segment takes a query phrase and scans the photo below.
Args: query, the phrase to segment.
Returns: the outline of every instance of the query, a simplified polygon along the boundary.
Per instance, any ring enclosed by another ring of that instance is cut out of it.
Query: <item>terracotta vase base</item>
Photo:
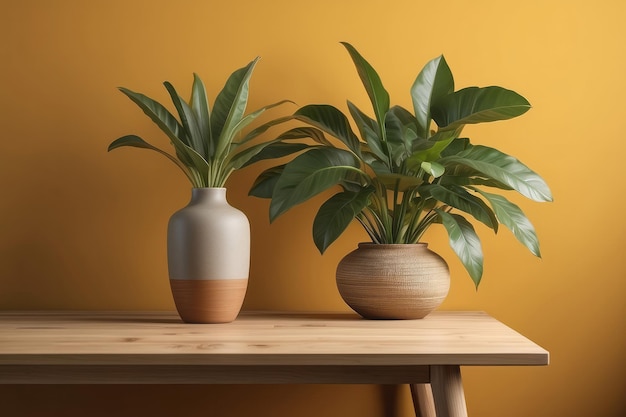
[[[170,285],[178,313],[184,322],[189,323],[226,323],[234,321],[242,307],[248,284],[248,279],[199,280],[170,279]]]

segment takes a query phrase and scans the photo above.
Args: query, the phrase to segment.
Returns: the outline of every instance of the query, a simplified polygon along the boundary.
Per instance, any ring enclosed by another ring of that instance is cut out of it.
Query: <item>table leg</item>
[[[423,383],[421,384],[410,384],[411,393],[413,401],[416,417],[436,417],[435,409],[432,390],[430,384]]]
[[[430,366],[430,378],[436,413],[437,417],[467,417],[467,411],[460,370],[460,366],[456,365],[439,365],[435,366]]]

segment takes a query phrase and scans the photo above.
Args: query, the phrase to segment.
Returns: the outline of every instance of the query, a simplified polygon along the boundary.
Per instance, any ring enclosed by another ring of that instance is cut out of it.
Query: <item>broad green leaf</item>
[[[341,149],[324,147],[319,147],[310,150],[300,155],[287,164],[275,187],[270,206],[270,220],[272,221],[294,206],[305,201],[318,194],[340,183],[347,178],[352,179],[352,174],[366,175],[359,170],[359,162],[352,153]]]
[[[257,178],[249,191],[248,195],[257,197],[262,198],[271,198],[275,187],[277,182],[285,167],[285,164],[269,168],[262,172]]]
[[[225,85],[217,97],[214,106],[211,121],[212,138],[216,141],[216,154],[219,158],[222,153],[227,149],[230,144],[228,140],[232,138],[230,132],[235,125],[243,118],[248,101],[249,85],[249,81],[255,66],[259,59],[258,57],[246,66],[239,69],[232,73]]]
[[[418,75],[411,89],[411,93],[415,115],[419,125],[418,135],[424,138],[428,138],[431,122],[431,107],[432,103],[444,96],[454,91],[454,80],[451,71],[442,55],[428,62]]]
[[[510,191],[512,188],[496,180],[492,179],[483,178],[479,172],[467,167],[459,166],[452,168],[447,168],[444,176],[440,177],[438,183],[445,186],[453,185],[464,186],[485,186]],[[454,173],[449,173],[449,171],[454,171]]]
[[[313,238],[316,246],[322,254],[343,232],[354,219],[367,205],[369,201],[369,197],[375,189],[368,187],[355,192],[345,191],[334,195],[321,206],[314,220],[313,227]]]
[[[431,114],[440,129],[450,130],[462,125],[504,120],[520,116],[529,110],[531,106],[527,100],[516,92],[495,86],[481,88],[477,87],[469,87],[445,96],[437,100],[431,107]]]
[[[456,137],[441,153],[442,157],[458,154],[472,146],[469,138],[460,138]]]
[[[447,187],[437,184],[433,184],[426,187],[429,194],[437,200],[447,205],[472,215],[475,218],[497,232],[498,228],[498,221],[493,211],[483,200],[467,192],[463,187],[452,185]]]
[[[205,148],[203,138],[194,113],[189,106],[178,94],[172,84],[166,81],[164,84],[178,113],[187,138],[188,140],[189,146],[206,159]]]
[[[362,138],[364,138],[371,152],[383,162],[388,163],[389,159],[387,154],[386,147],[379,135],[380,129],[376,121],[368,116],[355,105],[348,100],[347,104],[352,117],[359,130]]]
[[[484,196],[491,205],[500,223],[510,229],[518,241],[528,248],[536,257],[541,257],[539,245],[539,241],[534,228],[532,224],[519,207],[501,195],[486,192],[479,189],[474,189]]]
[[[473,227],[463,216],[455,214],[451,214],[439,209],[435,209],[441,218],[441,221],[448,233],[450,245],[461,261],[475,284],[476,288],[479,286],[483,272],[483,254],[480,241]]]
[[[379,76],[374,69],[358,52],[353,46],[343,41],[342,44],[348,51],[353,61],[359,76],[366,90],[372,104],[378,125],[382,128],[385,118],[385,113],[389,110],[390,102],[389,95],[382,84]],[[384,138],[384,133],[380,131],[380,137]]]
[[[407,160],[407,165],[412,169],[424,162],[429,162],[438,161],[441,157],[442,153],[446,150],[449,145],[454,142],[461,130],[461,128],[455,130],[441,131],[427,141],[416,141],[416,145],[413,149],[413,153]]]
[[[359,156],[360,148],[359,141],[351,128],[347,117],[338,109],[330,105],[308,105],[301,108],[294,113],[294,118],[309,124],[337,138],[342,142],[355,154]]]
[[[326,138],[323,132],[319,129],[312,127],[303,126],[301,127],[293,128],[279,136],[278,139],[285,140],[297,139],[310,138],[314,141],[321,144],[326,146],[333,147],[332,143]]]
[[[496,149],[480,145],[476,145],[467,150],[460,153],[460,154],[443,158],[438,162],[444,165],[444,166],[454,168],[454,165],[463,165],[472,168],[479,172],[488,179],[493,179],[502,183],[517,191],[521,194],[532,200],[540,202],[552,201],[552,196],[549,187],[541,177],[525,165],[515,158],[503,153]]]
[[[434,178],[438,178],[442,176],[445,172],[445,167],[435,162],[426,162],[426,161],[421,163],[421,168],[430,175]]]
[[[194,80],[192,86],[192,92],[190,101],[190,105],[196,119],[204,145],[204,153],[207,157],[207,160],[212,157],[215,151],[215,144],[212,137],[211,130],[211,116],[209,104],[204,84],[200,77],[194,72]]]
[[[394,165],[398,168],[402,165],[402,162],[410,156],[412,152],[413,143],[418,137],[416,132],[417,128],[415,118],[406,110],[399,106],[394,106],[385,114],[385,125],[387,144]]]

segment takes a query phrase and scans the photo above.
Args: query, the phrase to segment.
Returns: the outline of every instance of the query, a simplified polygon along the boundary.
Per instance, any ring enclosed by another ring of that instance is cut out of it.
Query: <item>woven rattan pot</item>
[[[360,243],[358,248],[343,258],[338,265],[336,277],[338,290],[346,303],[361,316],[370,319],[418,319],[423,318],[439,306],[447,296],[450,284],[449,268],[443,258],[427,248],[426,243],[410,244],[384,244]]]

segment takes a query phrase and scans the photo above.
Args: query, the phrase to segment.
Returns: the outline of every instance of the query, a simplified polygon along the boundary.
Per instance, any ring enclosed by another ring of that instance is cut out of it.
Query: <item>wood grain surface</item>
[[[225,324],[184,324],[174,312],[0,312],[0,365],[291,365],[365,365],[369,366],[446,365],[547,365],[549,358],[548,352],[512,329],[481,312],[435,312],[421,320],[366,320],[352,314],[242,313],[234,322]]]

